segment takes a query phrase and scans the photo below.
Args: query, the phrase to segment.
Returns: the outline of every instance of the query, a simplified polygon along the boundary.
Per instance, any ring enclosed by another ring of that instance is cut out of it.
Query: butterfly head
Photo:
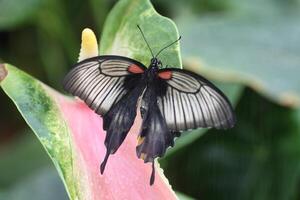
[[[151,59],[151,62],[150,67],[154,69],[158,69],[157,70],[162,67],[162,63],[161,62],[158,58],[155,57]]]

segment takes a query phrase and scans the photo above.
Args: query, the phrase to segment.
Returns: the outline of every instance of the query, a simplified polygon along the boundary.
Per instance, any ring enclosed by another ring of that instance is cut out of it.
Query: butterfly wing
[[[235,116],[231,104],[223,93],[215,86],[210,82],[201,76],[190,71],[172,68],[161,69],[158,74],[159,78],[165,85],[165,91],[158,98],[158,103],[160,110],[166,121],[168,128],[173,131],[181,131],[203,127],[213,127],[219,129],[225,129],[233,127],[235,123]]]
[[[108,112],[113,105],[117,103],[120,99],[135,87],[146,67],[139,62],[126,57],[116,56],[97,56],[83,61],[76,64],[74,68],[69,72],[65,78],[63,83],[64,89],[73,95],[78,97],[84,101],[89,107],[102,116]]]

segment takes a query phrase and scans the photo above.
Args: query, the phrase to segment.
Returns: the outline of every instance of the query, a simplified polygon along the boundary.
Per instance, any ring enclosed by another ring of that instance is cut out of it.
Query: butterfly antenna
[[[143,38],[147,45],[150,51],[153,58],[154,58],[154,55],[151,48],[150,47],[150,46],[146,39],[142,30],[138,24],[137,26],[141,33]]]
[[[155,57],[156,57],[164,50],[176,43],[180,40],[181,40],[181,35],[177,40],[168,45],[163,48],[157,53]]]

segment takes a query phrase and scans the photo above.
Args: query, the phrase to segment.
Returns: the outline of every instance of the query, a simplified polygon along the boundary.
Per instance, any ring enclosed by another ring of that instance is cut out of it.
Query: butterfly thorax
[[[146,81],[148,83],[150,83],[156,80],[159,69],[159,67],[161,64],[160,60],[159,60],[156,58],[152,58],[151,61],[150,65],[145,73]]]

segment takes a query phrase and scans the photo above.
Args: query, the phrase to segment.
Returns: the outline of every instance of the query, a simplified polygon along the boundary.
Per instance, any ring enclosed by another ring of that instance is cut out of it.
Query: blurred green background
[[[163,1],[153,0],[152,2],[158,12],[173,19],[176,23],[183,38],[181,44],[184,67],[202,74],[220,86],[235,106],[237,117],[237,124],[235,128],[226,131],[208,130],[197,130],[184,134],[160,161],[166,175],[175,190],[182,195],[181,199],[252,200],[300,200],[300,21],[300,0],[217,0]],[[0,61],[12,63],[56,89],[62,91],[61,80],[66,73],[77,60],[80,46],[80,35],[83,28],[90,27],[100,36],[105,18],[115,2],[107,0],[0,0]],[[22,200],[31,199],[68,199],[65,190],[49,158],[12,103],[1,90],[0,99],[0,199]]]

